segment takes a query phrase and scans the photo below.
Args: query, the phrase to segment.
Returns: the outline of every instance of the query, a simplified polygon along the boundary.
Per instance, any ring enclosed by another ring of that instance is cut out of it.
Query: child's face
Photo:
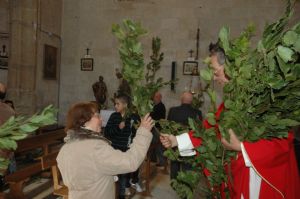
[[[115,106],[116,112],[120,112],[118,113],[124,112],[127,106],[127,104],[122,101],[118,99],[115,99]]]

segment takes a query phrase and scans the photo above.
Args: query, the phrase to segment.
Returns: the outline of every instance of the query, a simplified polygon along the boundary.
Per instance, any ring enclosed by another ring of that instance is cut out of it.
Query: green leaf
[[[20,130],[22,130],[24,132],[32,132],[38,129],[38,126],[35,126],[31,124],[25,124],[20,126]]]
[[[213,73],[211,69],[207,68],[200,71],[200,76],[206,81],[210,82],[213,78]]]
[[[15,150],[16,150],[17,146],[16,142],[15,141],[8,138],[0,138],[0,149]]]
[[[217,147],[216,143],[215,143],[211,140],[209,140],[207,144],[209,148],[211,151],[215,151]]]
[[[216,124],[215,115],[214,113],[207,113],[206,118],[207,116],[207,122],[208,120],[209,124],[214,125]]]
[[[270,87],[274,89],[280,89],[288,84],[284,81],[284,80],[280,78],[279,80],[279,78],[275,78],[270,80],[269,81],[268,83]]]
[[[219,33],[219,38],[222,43],[222,46],[226,54],[230,49],[229,42],[229,28],[227,27],[222,27]]]
[[[252,69],[251,65],[245,65],[241,67],[240,67],[239,71],[241,75],[241,78],[250,79],[251,77],[251,73]]]
[[[16,134],[18,135],[11,136],[10,139],[15,140],[20,140],[25,138],[29,135],[25,134]]]
[[[298,36],[296,32],[292,31],[288,31],[288,33],[287,31],[283,38],[283,41],[286,46],[289,46],[295,44],[295,43],[298,38]]]
[[[276,124],[279,125],[289,126],[292,127],[300,125],[300,122],[292,119],[280,119],[282,120],[278,120]]]
[[[292,60],[292,56],[294,53],[292,49],[291,51],[291,49],[280,45],[279,47],[278,45],[277,51],[278,55],[282,58],[285,63],[287,63],[287,62]]]
[[[233,102],[231,100],[227,99],[228,100],[225,100],[224,104],[227,110],[228,109],[232,109],[233,107]]]
[[[207,91],[208,94],[213,104],[217,103],[216,102],[216,92],[213,90],[209,88]]]
[[[294,44],[294,49],[296,52],[300,53],[300,35],[298,35],[298,39],[297,40]],[[300,33],[299,32],[299,34],[300,34]]]

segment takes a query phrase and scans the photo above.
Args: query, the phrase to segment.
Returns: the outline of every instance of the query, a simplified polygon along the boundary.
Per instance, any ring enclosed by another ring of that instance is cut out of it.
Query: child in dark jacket
[[[136,134],[136,130],[135,125],[139,122],[139,117],[136,115],[128,115],[127,109],[130,104],[130,98],[126,95],[121,94],[115,97],[115,107],[116,111],[110,117],[105,128],[104,136],[112,142],[112,147],[120,150],[124,152],[128,150],[131,143]],[[129,189],[130,185],[129,180],[131,175],[132,177],[131,185],[139,192],[142,192],[142,188],[140,186],[138,182],[139,181],[138,176],[139,172],[138,170],[133,173],[122,174],[118,175],[119,179],[119,191],[120,199],[125,197],[125,195],[129,195]]]

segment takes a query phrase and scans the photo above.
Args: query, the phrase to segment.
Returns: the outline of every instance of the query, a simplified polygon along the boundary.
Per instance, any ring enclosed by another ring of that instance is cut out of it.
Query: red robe
[[[275,138],[268,140],[263,139],[253,143],[247,142],[243,142],[246,151],[256,172],[262,178],[259,197],[261,199],[300,199],[300,182],[295,155],[293,143],[294,136],[290,132],[287,139],[281,139]],[[243,194],[244,199],[249,199],[249,167],[246,167],[242,153],[239,151],[237,159],[231,162],[231,173],[233,177],[233,184],[227,182],[230,191],[231,199],[241,199],[241,194]],[[199,147],[202,142],[200,138],[193,137],[193,132],[191,131],[189,135],[194,147]],[[216,119],[218,120],[222,111],[224,110],[224,104],[221,104],[216,113]],[[203,123],[205,128],[210,128],[212,127],[206,119]],[[220,136],[217,124],[216,126],[217,136]],[[225,197],[223,193],[223,197]]]

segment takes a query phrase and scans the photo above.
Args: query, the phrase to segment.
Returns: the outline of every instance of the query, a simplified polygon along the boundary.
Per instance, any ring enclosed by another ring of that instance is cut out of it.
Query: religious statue
[[[131,95],[131,89],[128,83],[123,77],[123,76],[119,70],[120,69],[116,69],[116,76],[119,80],[119,85],[118,89],[117,94],[125,94],[129,96]]]
[[[107,93],[107,87],[102,76],[99,76],[99,81],[94,83],[92,86],[92,87],[94,94],[95,97],[97,102],[100,107],[103,107],[106,101]]]

